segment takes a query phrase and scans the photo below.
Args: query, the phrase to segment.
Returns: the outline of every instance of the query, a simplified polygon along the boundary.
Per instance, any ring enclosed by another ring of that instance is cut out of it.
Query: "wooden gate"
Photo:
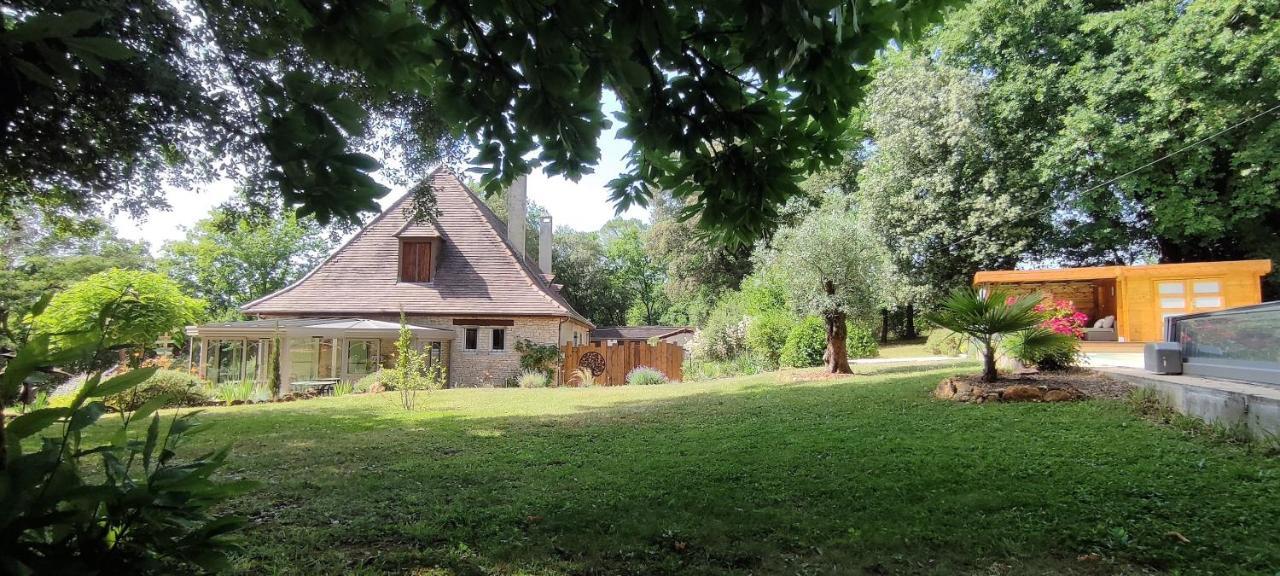
[[[562,385],[576,385],[573,375],[578,368],[586,367],[592,370],[596,385],[624,385],[627,374],[635,368],[643,366],[659,370],[672,382],[682,381],[684,353],[683,347],[666,342],[658,342],[655,346],[642,342],[625,342],[613,345],[594,343],[578,346],[567,344],[562,346],[564,361],[560,375]]]

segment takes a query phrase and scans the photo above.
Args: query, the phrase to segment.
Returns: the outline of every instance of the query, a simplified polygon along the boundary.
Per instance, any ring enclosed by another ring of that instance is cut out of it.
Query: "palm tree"
[[[925,316],[931,323],[968,336],[980,344],[983,356],[982,382],[994,382],[998,378],[995,361],[995,349],[1001,335],[1025,330],[1037,325],[1041,319],[1034,309],[1042,300],[1042,296],[1037,293],[1015,298],[998,289],[988,289],[985,293],[971,287],[963,287],[952,291],[942,302],[939,310]]]

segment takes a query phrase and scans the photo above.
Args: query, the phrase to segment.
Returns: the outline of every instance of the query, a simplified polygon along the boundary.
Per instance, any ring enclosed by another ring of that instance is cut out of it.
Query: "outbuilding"
[[[1261,302],[1261,278],[1272,271],[1271,260],[1245,260],[1212,262],[1022,270],[981,271],[974,276],[974,284],[980,288],[998,287],[1014,296],[1039,292],[1049,299],[1071,301],[1077,309],[1088,316],[1088,327],[1098,327],[1088,339],[1117,340],[1123,342],[1149,342],[1161,340],[1165,317],[1257,304]]]

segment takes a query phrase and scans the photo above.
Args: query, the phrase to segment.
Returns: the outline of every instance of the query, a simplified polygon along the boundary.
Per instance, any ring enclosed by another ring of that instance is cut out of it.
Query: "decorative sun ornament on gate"
[[[598,352],[590,351],[583,354],[580,358],[579,365],[583,367],[587,367],[591,372],[593,376],[601,376],[605,371],[606,367],[605,358]]]

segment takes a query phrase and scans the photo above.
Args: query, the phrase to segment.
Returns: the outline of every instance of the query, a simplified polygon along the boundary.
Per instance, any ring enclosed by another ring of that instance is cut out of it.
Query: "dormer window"
[[[431,240],[406,239],[401,241],[400,260],[400,282],[431,282]]]

